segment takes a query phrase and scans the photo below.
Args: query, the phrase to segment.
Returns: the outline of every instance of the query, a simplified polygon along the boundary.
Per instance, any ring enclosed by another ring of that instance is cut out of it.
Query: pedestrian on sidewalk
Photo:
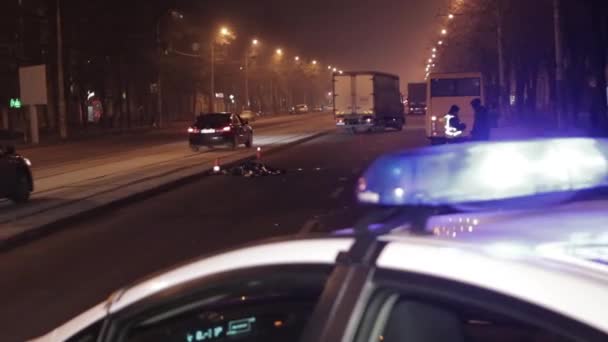
[[[486,107],[483,106],[481,101],[478,97],[477,99],[472,100],[471,105],[474,111],[474,124],[473,128],[471,132],[471,136],[472,140],[477,141],[486,141],[490,140],[491,120],[489,113]]]

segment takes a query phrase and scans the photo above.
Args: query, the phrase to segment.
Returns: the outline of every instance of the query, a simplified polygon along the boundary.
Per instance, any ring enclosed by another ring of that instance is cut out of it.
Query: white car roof
[[[389,243],[379,256],[377,267],[434,276],[495,291],[571,317],[608,333],[608,315],[604,314],[608,304],[608,201],[590,201],[534,210],[444,215],[430,218],[427,227],[433,237],[417,237],[407,232],[399,232],[379,238]]]
[[[603,200],[579,202],[564,205],[527,210],[469,214],[461,214],[433,217],[427,227],[439,240],[450,240],[477,246],[495,253],[508,253],[524,254],[544,259],[549,259],[581,268],[595,275],[608,276],[608,200]]]

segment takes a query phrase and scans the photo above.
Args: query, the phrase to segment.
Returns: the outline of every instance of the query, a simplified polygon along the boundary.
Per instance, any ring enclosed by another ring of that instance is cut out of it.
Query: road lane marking
[[[311,233],[314,229],[320,226],[318,219],[314,218],[313,218],[306,221],[298,233],[298,235],[307,235]]]

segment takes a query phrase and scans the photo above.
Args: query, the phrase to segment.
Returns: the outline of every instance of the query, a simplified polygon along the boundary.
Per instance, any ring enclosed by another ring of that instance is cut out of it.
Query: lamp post
[[[165,15],[170,14],[174,18],[183,19],[183,14],[174,10],[170,10],[163,13],[158,19],[156,23],[156,39],[158,54],[159,61],[157,79],[157,100],[158,120],[157,124],[159,128],[163,126],[163,108],[162,85],[162,68],[163,52],[161,38],[161,26],[162,20]]]
[[[214,36],[211,40],[211,44],[210,53],[211,53],[210,60],[211,67],[210,74],[210,103],[209,107],[211,113],[215,111],[215,45],[217,41],[217,38],[224,39],[228,38],[232,35],[230,31],[227,27],[222,27],[219,32],[219,37]]]
[[[250,110],[249,82],[249,70],[248,72],[249,64],[250,52],[251,52],[253,48],[257,47],[259,44],[259,40],[257,39],[253,39],[251,43],[251,49],[248,49],[245,56],[245,63],[244,67],[245,71],[245,93],[246,109]]]

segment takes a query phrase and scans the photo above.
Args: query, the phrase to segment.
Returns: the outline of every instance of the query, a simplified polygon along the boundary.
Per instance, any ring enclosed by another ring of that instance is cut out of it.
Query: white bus
[[[426,129],[427,137],[434,143],[441,143],[449,139],[469,136],[474,124],[474,112],[471,106],[471,101],[478,98],[484,103],[484,86],[481,72],[473,72],[471,73],[458,73],[430,74],[427,86],[427,103],[428,109],[426,115]],[[449,125],[451,117],[447,114],[453,104],[460,108],[459,116],[462,123],[466,124],[466,130],[455,132]]]

